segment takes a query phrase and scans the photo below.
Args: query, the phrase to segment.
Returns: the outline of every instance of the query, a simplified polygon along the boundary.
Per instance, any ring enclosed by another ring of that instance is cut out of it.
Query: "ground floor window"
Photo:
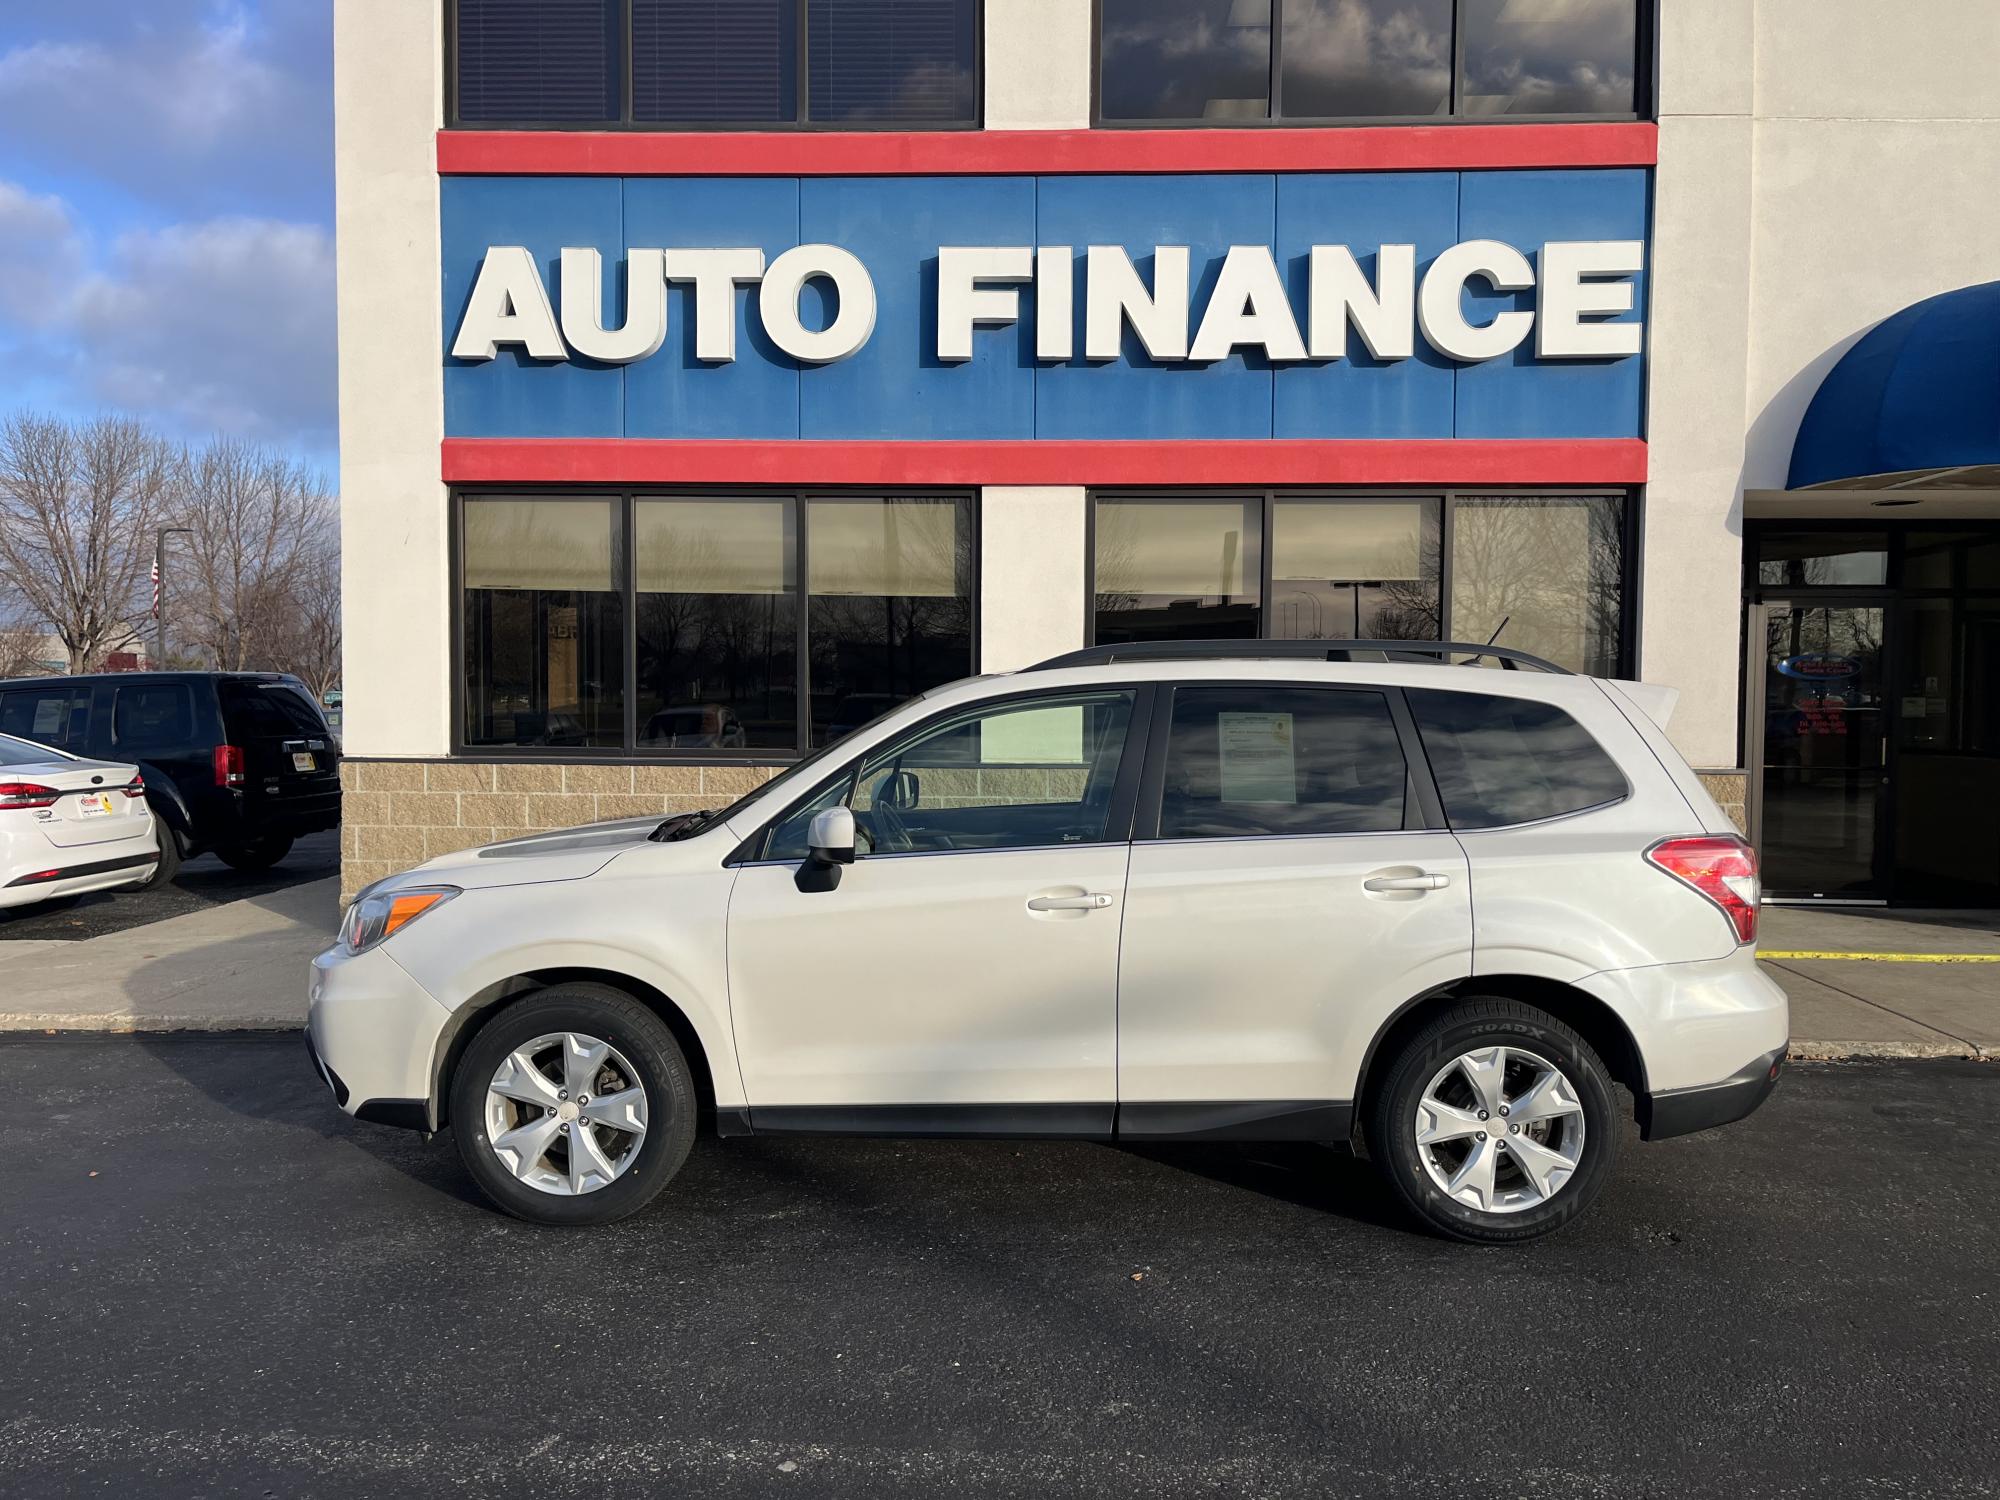
[[[1248,494],[1098,494],[1093,507],[1093,639],[1096,644],[1205,638],[1492,640],[1594,675],[1621,675],[1628,661],[1631,504],[1624,494],[1542,493],[1324,494],[1271,491]]]
[[[458,502],[462,684],[459,737],[465,749],[516,747],[723,756],[787,755],[837,737],[908,697],[972,671],[972,502],[966,495],[710,493],[463,495]]]

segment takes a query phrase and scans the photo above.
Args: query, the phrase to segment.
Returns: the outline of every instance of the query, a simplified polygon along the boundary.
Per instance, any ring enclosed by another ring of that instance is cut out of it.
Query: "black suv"
[[[89,758],[138,763],[145,781],[147,798],[161,828],[161,860],[156,885],[171,879],[181,860],[210,850],[239,870],[266,870],[284,857],[297,837],[339,825],[339,747],[309,689],[295,677],[270,673],[138,672],[0,681],[0,732],[43,743]]]

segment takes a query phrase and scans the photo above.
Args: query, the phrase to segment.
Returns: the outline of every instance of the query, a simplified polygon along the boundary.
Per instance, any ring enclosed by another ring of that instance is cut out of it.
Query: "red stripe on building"
[[[749,484],[906,486],[1034,484],[1184,486],[1279,485],[1636,485],[1647,479],[1647,444],[1637,439],[1090,441],[960,441],[912,442],[599,439],[456,439],[442,442],[442,478],[458,485],[584,484],[593,485]]]
[[[1657,155],[1657,127],[1651,122],[1608,123],[1232,129],[892,132],[653,132],[444,130],[437,134],[437,170],[446,175],[804,176],[849,175],[1305,172],[1653,166]]]

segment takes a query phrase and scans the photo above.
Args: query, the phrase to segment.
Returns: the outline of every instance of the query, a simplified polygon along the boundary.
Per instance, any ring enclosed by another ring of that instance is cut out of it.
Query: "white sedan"
[[[159,864],[157,836],[138,767],[131,764],[89,760],[34,742],[0,734],[0,908],[9,908],[121,886],[145,885],[151,881]]]

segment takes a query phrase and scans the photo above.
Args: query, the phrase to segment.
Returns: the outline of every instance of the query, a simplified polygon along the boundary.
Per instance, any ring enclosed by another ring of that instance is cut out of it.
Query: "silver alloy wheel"
[[[1414,1122],[1417,1151],[1432,1182],[1452,1200],[1486,1213],[1514,1213],[1538,1206],[1560,1191],[1576,1172],[1585,1144],[1584,1110],[1570,1079],[1540,1055],[1520,1048],[1497,1046],[1460,1055],[1440,1069],[1427,1085],[1417,1105]]]
[[[545,1034],[521,1045],[504,1058],[489,1084],[484,1108],[488,1145],[503,1167],[518,1180],[551,1195],[572,1196],[595,1191],[615,1181],[637,1160],[648,1122],[647,1099],[637,1073],[623,1055],[603,1040],[580,1032]]]

